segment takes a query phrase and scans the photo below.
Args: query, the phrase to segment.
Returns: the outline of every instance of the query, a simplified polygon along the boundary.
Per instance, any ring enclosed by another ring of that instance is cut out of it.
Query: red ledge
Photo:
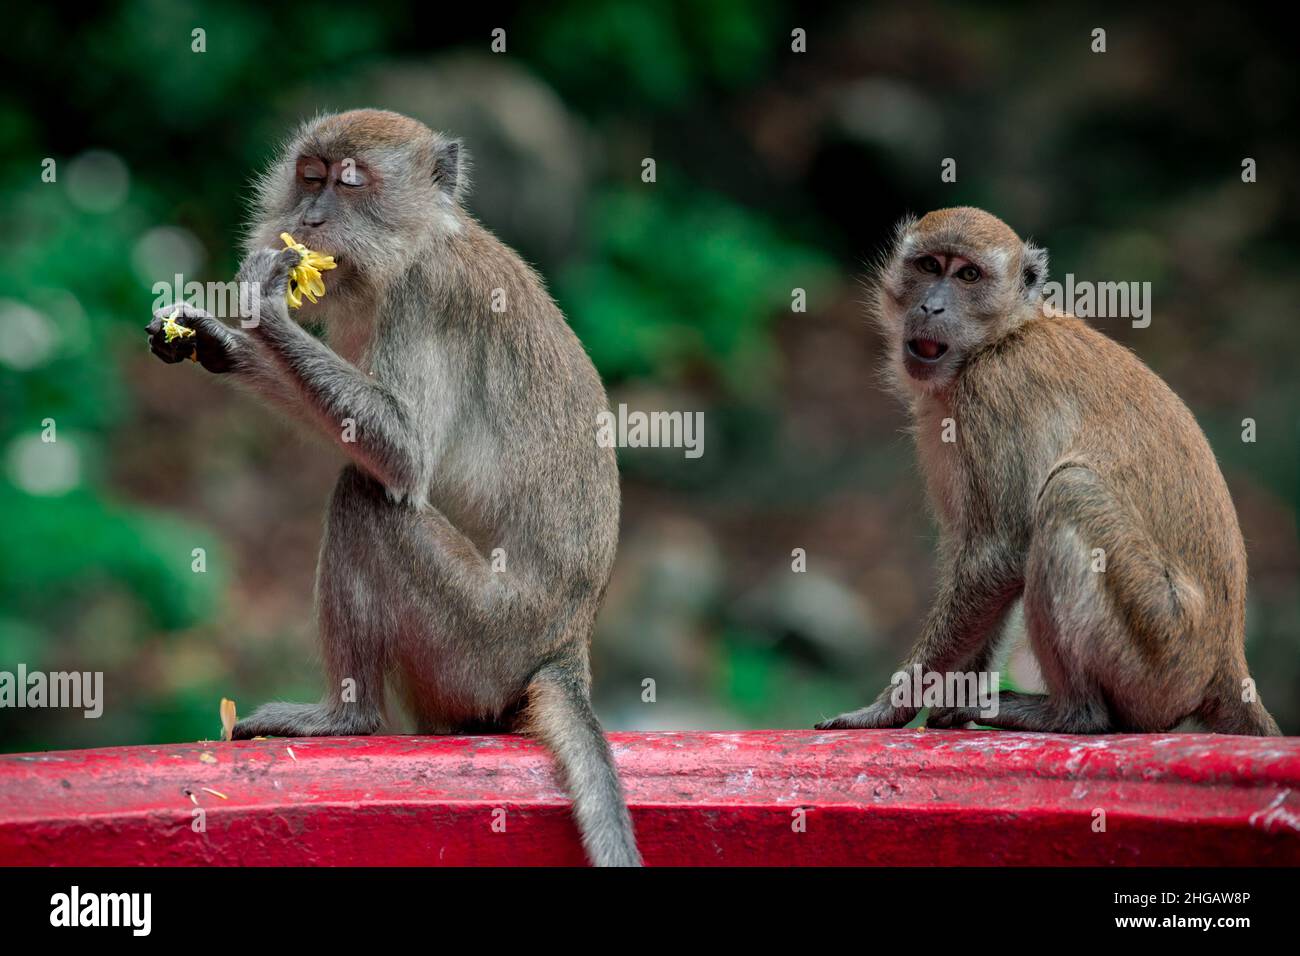
[[[1300,863],[1300,740],[1190,735],[1063,736],[974,731],[897,731],[866,732],[762,731],[731,733],[610,734],[646,863],[662,865],[1244,865]],[[132,747],[0,756],[0,865],[580,865],[584,858],[549,756],[533,742],[514,736],[327,738]],[[205,833],[194,830],[199,807],[205,811]]]

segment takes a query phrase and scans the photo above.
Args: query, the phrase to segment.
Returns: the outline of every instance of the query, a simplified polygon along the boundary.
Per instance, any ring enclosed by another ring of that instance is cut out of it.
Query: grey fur
[[[226,371],[333,442],[349,458],[330,503],[318,569],[316,605],[328,689],[319,704],[268,703],[236,725],[235,737],[374,733],[383,723],[386,680],[396,687],[422,733],[515,728],[535,735],[556,755],[590,859],[598,865],[639,865],[640,859],[611,753],[589,704],[588,643],[614,560],[620,516],[616,454],[596,441],[597,415],[608,405],[596,371],[535,272],[462,209],[457,199],[465,187],[464,149],[403,116],[368,110],[319,118],[305,126],[258,185],[256,210],[239,279],[260,284],[262,307],[259,326],[245,333],[189,308],[182,321],[198,330],[199,361],[213,371]],[[325,274],[326,294],[317,305],[303,304],[301,318],[323,322],[333,349],[305,331],[288,313],[283,296],[296,253],[273,250],[280,232],[340,258],[340,269]],[[369,172],[371,188],[305,193],[294,172],[299,153],[335,162],[351,156]],[[155,320],[149,327],[155,352],[172,362]],[[339,693],[346,677],[356,680],[357,702],[345,704]],[[324,192],[334,192],[325,222],[313,230]],[[504,293],[505,311],[491,311],[493,289]],[[489,556],[504,551],[505,570],[494,570]],[[343,441],[346,418],[355,421],[354,441]]]

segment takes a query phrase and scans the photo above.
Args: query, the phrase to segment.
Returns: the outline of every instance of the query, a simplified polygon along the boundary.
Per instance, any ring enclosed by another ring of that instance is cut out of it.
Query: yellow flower
[[[228,741],[232,739],[232,735],[233,729],[237,721],[236,714],[236,706],[234,701],[222,697],[220,704],[219,711],[222,727],[222,739]]]
[[[314,303],[326,292],[320,272],[336,268],[336,264],[332,256],[324,255],[310,250],[304,245],[295,241],[289,233],[281,233],[280,237],[287,247],[295,249],[300,255],[299,264],[290,270],[290,281],[287,291],[287,301],[291,308],[300,308],[303,297]]]
[[[181,312],[179,305],[171,315],[165,318],[162,329],[164,333],[166,343],[170,343],[179,338],[188,339],[196,336],[196,330],[182,325],[176,321]],[[197,347],[195,344],[187,357],[193,362],[197,362]]]
[[[189,338],[196,335],[195,330],[179,324],[176,320],[182,311],[178,306],[172,314],[164,319],[162,329],[165,335],[165,340],[168,344],[178,338]]]

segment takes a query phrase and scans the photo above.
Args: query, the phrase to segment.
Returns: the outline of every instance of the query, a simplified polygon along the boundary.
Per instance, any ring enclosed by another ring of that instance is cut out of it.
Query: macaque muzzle
[[[947,344],[927,338],[916,338],[907,341],[906,347],[910,355],[923,362],[934,362],[941,358],[948,350]]]

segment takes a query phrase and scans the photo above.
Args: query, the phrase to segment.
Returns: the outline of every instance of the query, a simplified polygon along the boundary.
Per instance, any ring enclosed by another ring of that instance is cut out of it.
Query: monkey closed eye
[[[324,183],[328,175],[327,166],[319,159],[311,158],[300,159],[297,165],[298,177],[303,183],[317,186]]]

